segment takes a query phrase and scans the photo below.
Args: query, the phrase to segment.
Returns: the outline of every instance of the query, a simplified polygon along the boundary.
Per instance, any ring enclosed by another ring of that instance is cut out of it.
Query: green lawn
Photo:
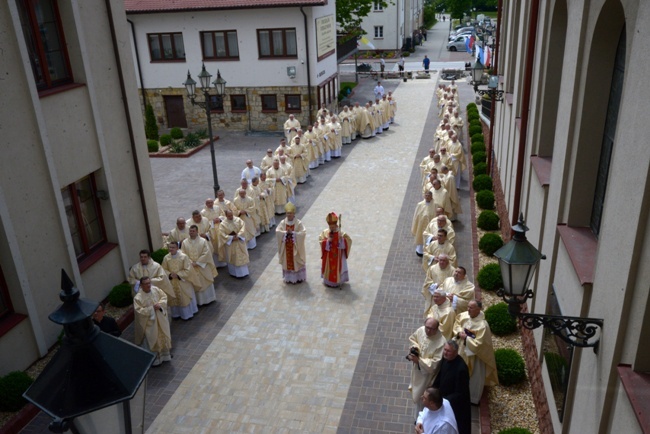
[[[341,90],[347,86],[351,88],[349,89],[352,89],[357,86],[358,83],[354,82],[341,82],[340,85]]]

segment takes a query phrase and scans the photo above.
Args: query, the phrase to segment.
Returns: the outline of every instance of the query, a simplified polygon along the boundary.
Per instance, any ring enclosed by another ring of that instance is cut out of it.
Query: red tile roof
[[[174,12],[201,10],[232,9],[242,9],[265,8],[308,6],[320,6],[328,4],[328,0],[124,0],[126,13]]]

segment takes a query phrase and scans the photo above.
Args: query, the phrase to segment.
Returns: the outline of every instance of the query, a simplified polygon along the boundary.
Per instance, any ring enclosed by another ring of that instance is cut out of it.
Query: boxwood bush
[[[33,379],[27,374],[21,371],[14,371],[9,373],[0,379],[0,411],[14,412],[19,410],[28,402],[21,396],[29,387],[33,383]]]
[[[479,215],[477,219],[477,226],[481,229],[487,231],[491,231],[498,230],[500,221],[498,214],[493,211],[489,210],[483,210]]]
[[[178,127],[173,127],[170,132],[171,137],[176,140],[181,139],[184,137],[183,131]]]
[[[108,296],[108,300],[112,306],[117,307],[125,307],[133,303],[132,290],[130,284],[126,283],[122,283],[113,287]]]
[[[483,190],[476,193],[476,200],[477,204],[481,209],[486,210],[493,210],[495,202],[494,193],[489,190]],[[481,163],[475,167],[478,167],[483,164],[485,170],[486,166],[485,163]]]
[[[474,176],[475,176],[488,173],[487,172],[487,163],[485,162],[478,162],[480,163],[475,163],[473,170]],[[487,209],[492,209],[490,208],[489,208]]]
[[[492,179],[489,175],[485,174],[486,175],[481,175],[475,176],[472,185],[476,193],[483,190],[492,190],[493,186]]]
[[[527,429],[518,427],[512,427],[514,428],[510,428],[504,429],[498,432],[498,434],[532,434],[532,432]]]
[[[469,122],[478,121],[479,121],[480,118],[478,112],[476,111],[468,111],[467,118]]]
[[[470,126],[469,129],[469,133],[472,137],[477,134],[481,134],[482,132],[482,127],[480,126]]]
[[[487,154],[486,151],[486,147],[483,141],[473,141],[470,148],[472,153],[473,154],[479,152],[481,152]]]
[[[468,103],[466,107],[467,110],[472,109],[470,108],[475,108],[476,110],[477,106],[475,103],[471,102],[472,103]]]
[[[469,126],[477,126],[482,127],[482,124],[480,120],[475,118],[469,121]]]
[[[513,333],[517,331],[517,326],[516,319],[509,314],[507,303],[502,302],[491,306],[485,310],[485,318],[490,327],[490,329],[496,336],[505,336]]]
[[[486,153],[481,151],[476,151],[478,152],[472,152],[472,158],[473,164],[483,163],[486,161],[486,157],[487,157]]]
[[[496,233],[485,233],[479,241],[479,250],[485,254],[489,256],[493,256],[496,251],[504,245],[503,241],[500,235]]]
[[[152,259],[159,264],[162,264],[162,262],[165,256],[169,253],[168,249],[164,248],[162,248],[155,251],[151,254]]]
[[[166,146],[172,143],[173,139],[171,135],[169,134],[163,134],[160,138],[160,145],[162,146]]]
[[[477,282],[482,289],[489,291],[495,291],[503,286],[502,276],[499,264],[491,263],[486,265],[480,269],[477,275]]]
[[[503,348],[495,351],[495,356],[499,383],[504,386],[508,386],[518,384],[522,382],[526,379],[525,367],[525,363],[521,355],[515,350],[507,348]]]
[[[484,137],[482,133],[474,134],[470,133],[471,141],[472,143],[477,142],[485,142]]]
[[[155,140],[147,140],[148,153],[149,152],[151,153],[158,152],[159,147],[159,143]]]

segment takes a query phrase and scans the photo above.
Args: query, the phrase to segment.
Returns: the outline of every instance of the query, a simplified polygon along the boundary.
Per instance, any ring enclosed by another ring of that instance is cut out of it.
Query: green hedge
[[[125,307],[130,305],[133,301],[131,285],[127,283],[123,283],[113,287],[108,296],[108,300],[112,306],[117,307]]]
[[[476,200],[477,204],[481,209],[486,210],[493,210],[495,205],[495,200],[494,193],[489,190],[483,190],[476,193]],[[475,167],[479,167],[481,165],[485,166],[484,170],[486,167],[485,163],[481,163]]]
[[[522,382],[526,379],[525,366],[525,362],[519,353],[513,349],[503,348],[495,351],[495,356],[499,383],[504,386],[508,386],[518,384]]]
[[[505,336],[513,333],[517,331],[517,326],[516,319],[509,314],[508,309],[508,304],[503,302],[491,306],[485,310],[485,318],[489,325],[491,332],[498,336]]]
[[[468,103],[466,107],[467,110],[471,110],[469,109],[473,108],[477,109],[477,105],[476,104],[472,102],[473,103]]]
[[[510,428],[504,429],[498,432],[498,434],[532,434],[532,432],[527,429],[518,427],[512,427],[514,428]]]
[[[474,176],[485,174],[487,174],[487,163],[485,162],[478,162],[480,163],[475,163],[473,170]],[[487,208],[490,209],[492,208]]]
[[[480,120],[478,119],[473,119],[469,121],[469,126],[477,126],[482,127],[482,124]]]
[[[500,268],[499,264],[492,263],[486,265],[480,269],[477,275],[477,282],[482,289],[489,291],[495,291],[503,286],[503,282]]]
[[[489,210],[483,210],[479,215],[477,219],[477,226],[481,229],[487,231],[493,231],[499,229],[500,219],[497,213],[493,211]]]
[[[480,142],[485,142],[484,137],[482,133],[478,133],[480,134],[470,134],[471,138],[471,143]]]
[[[475,192],[479,192],[483,190],[492,190],[493,186],[492,178],[486,174],[484,175],[479,175],[475,176],[472,184]]]
[[[171,137],[176,140],[181,139],[184,137],[183,131],[178,127],[173,127],[170,132]]]
[[[162,248],[155,251],[151,254],[152,259],[159,264],[162,264],[162,262],[165,256],[169,253],[168,249],[164,248]]]
[[[482,127],[480,126],[470,126],[469,129],[469,133],[472,137],[475,135],[483,133],[482,132]]]
[[[166,146],[172,143],[173,139],[171,135],[169,134],[163,134],[160,138],[160,145],[162,146]]]
[[[470,148],[472,154],[480,152],[486,154],[487,156],[486,147],[483,141],[480,141],[476,140],[478,141],[473,141]]]
[[[147,142],[148,152],[153,153],[158,152],[159,148],[159,144],[158,141],[154,140],[147,140]]]
[[[503,241],[500,235],[496,233],[485,233],[479,241],[479,250],[485,254],[492,257],[494,253],[504,245]]]
[[[21,409],[27,402],[21,395],[30,387],[34,380],[27,374],[21,371],[14,371],[9,373],[0,379],[0,411],[15,412]]]

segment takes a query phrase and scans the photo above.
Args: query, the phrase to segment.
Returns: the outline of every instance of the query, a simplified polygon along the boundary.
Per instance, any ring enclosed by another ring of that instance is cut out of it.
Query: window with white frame
[[[384,11],[383,10],[383,2],[380,0],[375,0],[373,3],[373,11],[378,12]]]
[[[374,38],[383,38],[384,36],[383,26],[374,26]]]

